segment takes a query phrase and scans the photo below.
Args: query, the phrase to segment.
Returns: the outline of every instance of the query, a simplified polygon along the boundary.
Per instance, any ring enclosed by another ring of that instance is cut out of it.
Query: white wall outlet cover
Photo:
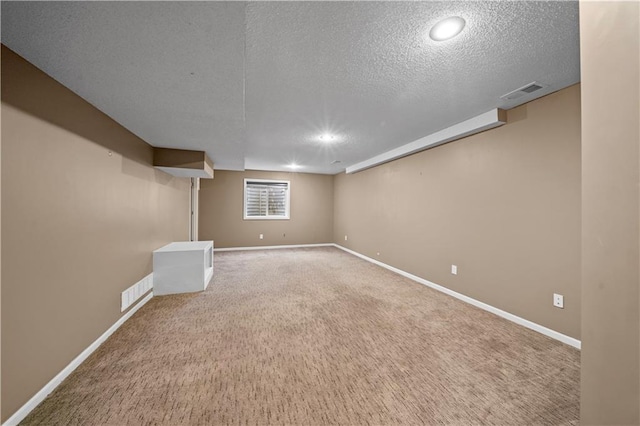
[[[348,236],[346,235],[345,234],[344,240],[347,241],[348,240]]]
[[[562,308],[564,307],[564,304],[563,295],[557,294],[554,293],[553,298],[553,304],[555,307]]]
[[[263,239],[263,234],[259,234],[259,238],[262,239]]]
[[[456,275],[457,275],[457,265],[451,265],[451,274]]]

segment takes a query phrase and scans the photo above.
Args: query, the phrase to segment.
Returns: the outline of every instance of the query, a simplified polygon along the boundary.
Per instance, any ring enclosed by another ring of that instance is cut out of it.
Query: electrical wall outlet
[[[554,293],[553,298],[553,305],[558,308],[564,308],[564,300],[563,295]]]
[[[456,275],[457,275],[458,270],[457,265],[451,265],[451,274]]]
[[[263,239],[263,234],[259,234],[259,239]]]
[[[346,234],[344,237],[345,242],[346,241],[348,240],[348,236]]]

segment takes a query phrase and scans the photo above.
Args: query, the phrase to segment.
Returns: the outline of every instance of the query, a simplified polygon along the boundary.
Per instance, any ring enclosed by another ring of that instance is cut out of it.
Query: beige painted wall
[[[2,391],[1,387],[2,375],[1,367],[2,363],[2,343],[1,334],[2,336],[1,327],[2,310],[1,308],[2,304],[2,300],[1,296],[2,292],[2,273],[1,266],[2,262],[1,249],[2,244],[0,243],[0,422],[3,420],[1,415],[2,409]],[[2,209],[1,184],[2,168],[1,166],[2,162],[1,158],[2,146],[2,138],[0,134],[0,241],[2,241],[1,231],[2,215]],[[2,119],[1,108],[0,111],[0,133],[2,128]]]
[[[638,2],[580,2],[582,98],[582,212],[583,216],[582,239],[582,301],[581,406],[581,425],[619,424],[640,424],[640,191],[638,186],[640,179],[640,7]]]
[[[216,170],[214,180],[201,179],[201,187],[199,197],[199,240],[214,240],[215,248],[299,244],[332,243],[333,213],[333,176],[313,174],[247,171],[241,172]],[[271,179],[289,180],[291,184],[290,220],[243,220],[243,198],[244,178]],[[262,232],[264,240],[258,239]]]
[[[174,240],[185,240],[188,234],[189,183],[187,179],[178,179],[152,168],[152,148],[90,105],[3,46],[2,51],[2,255],[2,422],[9,417],[120,317],[120,292],[150,273],[152,268],[152,250]]]
[[[215,239],[217,247],[320,243],[332,241],[583,341],[582,362],[582,424],[636,424],[640,422],[640,333],[639,326],[640,166],[638,92],[638,3],[581,3],[582,71],[582,172],[580,140],[580,86],[575,86],[510,111],[508,125],[352,175],[331,176],[264,172],[216,172],[216,180],[203,180],[200,196],[200,239]],[[119,317],[119,292],[151,271],[151,250],[173,240],[187,238],[188,182],[151,169],[151,148],[97,110],[2,47],[2,55],[2,239],[2,422]],[[242,216],[242,182],[244,177],[292,180],[292,219],[288,221],[243,221]],[[564,293],[566,308],[561,311],[550,306],[552,292]],[[453,262],[460,268],[457,277],[448,273]],[[581,247],[583,281],[580,287]]]
[[[575,338],[580,336],[580,87],[576,85],[509,111],[507,125],[351,175],[337,175],[334,184],[334,241],[338,244],[476,299]],[[565,309],[552,307],[553,292],[565,295]],[[458,276],[450,273],[452,264],[458,265]]]

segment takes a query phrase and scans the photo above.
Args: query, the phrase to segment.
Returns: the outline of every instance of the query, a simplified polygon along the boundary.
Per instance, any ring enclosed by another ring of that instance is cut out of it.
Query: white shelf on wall
[[[162,295],[204,291],[213,277],[213,241],[194,241],[192,242],[174,242],[154,251],[153,256],[154,296]]]

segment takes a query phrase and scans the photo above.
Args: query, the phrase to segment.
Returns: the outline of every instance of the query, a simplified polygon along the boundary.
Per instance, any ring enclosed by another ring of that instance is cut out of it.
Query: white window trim
[[[290,181],[286,180],[279,180],[257,179],[245,178],[243,188],[243,220],[290,220],[290,201],[291,185]],[[246,190],[248,182],[269,183],[286,183],[288,190],[286,191],[286,195],[285,216],[247,216],[247,192]]]

